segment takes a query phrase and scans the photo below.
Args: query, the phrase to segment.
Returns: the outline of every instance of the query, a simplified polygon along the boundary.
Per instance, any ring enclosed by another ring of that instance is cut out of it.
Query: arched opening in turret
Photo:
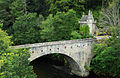
[[[79,67],[76,61],[71,57],[67,55],[58,53],[54,53],[52,54],[48,54],[35,59],[33,61],[32,60],[30,64],[33,66],[34,71],[37,75],[38,77],[36,78],[60,78],[58,77],[62,78],[65,78],[66,75],[66,78],[68,78],[68,76],[73,75],[74,77],[74,74],[70,71],[79,69]],[[62,77],[63,73],[65,75]]]

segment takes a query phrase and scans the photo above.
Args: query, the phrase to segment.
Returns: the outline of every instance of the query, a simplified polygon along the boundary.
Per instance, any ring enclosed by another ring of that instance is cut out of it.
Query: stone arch
[[[28,60],[32,61],[40,57],[45,55],[54,53],[58,53],[66,55],[66,57],[70,63],[70,66],[73,71],[74,69],[73,73],[74,72],[77,74],[75,75],[82,76],[88,76],[89,72],[89,71],[85,69],[85,65],[89,66],[88,67],[90,66],[90,62],[92,58],[93,54],[93,45],[92,47],[93,42],[96,42],[96,39],[82,39],[80,40],[69,40],[63,41],[47,42],[41,43],[27,44],[23,45],[13,46],[13,48],[29,48],[30,52],[30,54],[31,54],[29,59]],[[73,62],[70,61],[75,61]]]
[[[79,65],[75,59],[73,58],[71,58],[73,57],[63,53],[57,53],[58,54],[65,56],[64,57],[67,61],[69,65],[69,67],[71,71],[71,73],[76,74],[76,73],[72,71],[80,71]],[[32,60],[31,61],[31,62],[39,58],[44,56],[56,54],[56,53],[51,53],[47,54],[45,54]]]

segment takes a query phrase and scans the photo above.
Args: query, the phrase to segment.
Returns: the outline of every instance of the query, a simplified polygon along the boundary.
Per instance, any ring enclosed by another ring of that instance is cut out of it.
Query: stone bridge
[[[90,65],[91,60],[93,56],[93,47],[92,45],[94,41],[95,43],[96,39],[82,39],[80,40],[71,40],[61,41],[49,42],[41,43],[29,44],[16,46],[15,48],[25,48],[29,47],[30,48],[31,56],[29,59],[31,61],[32,61],[42,56],[50,54],[59,53],[65,55],[65,57],[69,63],[70,67],[72,73],[77,75],[80,76],[85,76],[89,75],[89,71],[87,69]]]

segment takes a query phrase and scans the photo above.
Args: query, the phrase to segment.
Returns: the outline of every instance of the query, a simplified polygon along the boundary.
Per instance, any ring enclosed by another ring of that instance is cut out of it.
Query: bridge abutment
[[[72,59],[73,58],[75,62],[71,62],[70,64],[71,68],[71,72],[76,75],[80,76],[85,77],[89,75],[89,72],[90,68],[89,68],[91,60],[92,60],[93,54],[91,51],[86,51],[91,53],[80,52],[76,53],[79,54],[74,57],[73,55]]]

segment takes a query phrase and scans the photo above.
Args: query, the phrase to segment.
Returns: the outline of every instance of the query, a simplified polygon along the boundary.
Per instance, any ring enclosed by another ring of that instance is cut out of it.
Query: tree
[[[26,12],[27,14],[27,5],[26,0],[14,0],[10,5],[9,9],[10,7],[10,13],[13,15],[14,19],[17,17],[24,15]]]
[[[100,8],[107,7],[108,7],[109,3],[113,1],[114,0],[86,0],[86,4],[85,8],[88,9],[96,9],[96,7],[102,7]]]
[[[0,52],[1,54],[3,50],[4,52],[8,47],[9,49],[9,47],[12,43],[10,40],[11,37],[9,36],[8,35],[5,31],[1,30],[1,27],[0,29]],[[0,24],[0,27],[4,26],[2,25],[4,24]]]
[[[40,26],[40,22],[42,21],[43,17],[42,16],[38,17],[37,16],[37,14],[35,13],[28,13],[30,14],[26,14],[23,16],[18,17],[14,24],[13,25],[9,30],[9,34],[10,32],[13,37],[12,39],[15,44],[23,44],[34,43],[41,42],[40,35],[40,30],[41,30],[39,26]],[[42,18],[41,19],[41,21],[39,21],[40,19],[37,18]]]
[[[85,8],[88,9],[92,9],[96,10],[97,7],[102,7],[102,3],[106,0],[86,0],[86,3]]]
[[[10,7],[9,9],[10,4],[14,1],[12,0],[0,0],[0,19],[3,23],[4,26],[1,28],[6,29],[10,28],[9,27],[13,22],[14,21],[12,16],[10,12]]]
[[[9,36],[8,35],[5,31],[1,30],[1,28],[0,29],[0,70],[2,65],[3,65],[4,60],[2,58],[2,54],[6,51],[7,47],[8,49],[9,47],[12,43],[10,40],[11,37]],[[0,23],[0,27],[1,27],[4,25]],[[1,71],[0,73],[1,75]]]
[[[120,56],[119,58],[120,54],[120,47],[119,49],[120,43],[120,29],[115,26],[116,27],[111,27],[111,37],[109,39],[105,40],[104,44],[96,44],[94,48],[95,57],[92,59],[92,66],[91,66],[94,72],[98,75],[104,78],[110,78],[118,76],[120,72],[120,70],[117,69],[120,69]]]
[[[33,71],[33,67],[29,65],[30,63],[30,61],[28,59],[30,56],[28,49],[22,49],[14,50],[12,49],[7,51],[11,52],[8,54],[9,53],[5,54],[7,53],[2,54],[2,55],[4,59],[4,63],[2,67],[1,68],[1,72],[4,72],[4,74],[1,74],[0,77],[5,78],[36,78],[35,72],[34,74]]]
[[[53,23],[53,19],[54,19],[52,14],[50,14],[45,21],[42,22],[42,25],[41,30],[42,28],[40,35],[41,33],[41,37],[42,41],[55,41],[56,40],[54,36],[55,36],[55,30],[54,32],[55,29]]]
[[[9,0],[3,1],[5,0],[0,0],[0,21],[1,19],[4,25],[2,28],[5,30],[12,26],[17,17],[24,15],[26,12],[27,14],[27,10],[26,6],[27,8],[26,1],[27,0]]]
[[[80,28],[80,33],[84,36],[81,38],[86,38],[90,37],[90,35],[89,26],[87,25],[82,26]]]
[[[103,26],[119,26],[120,18],[120,11],[119,13],[120,7],[120,1],[118,0],[114,0],[109,6],[108,8],[104,9],[101,13],[102,17],[101,15],[100,24]]]
[[[89,30],[89,26],[87,25],[83,25],[85,26],[81,25],[79,29],[79,31],[73,31],[71,34],[71,39],[80,39],[89,38],[93,38],[93,36],[91,36]]]
[[[69,12],[57,12],[55,16],[54,16],[50,14],[46,20],[42,22],[42,26],[41,37],[43,40],[44,41],[54,41],[65,40],[69,40],[71,35],[71,33],[72,31],[77,29],[78,27],[79,29],[78,19],[76,15],[76,12],[72,10],[67,11]]]
[[[9,39],[12,38],[8,36],[8,34],[0,29],[0,71],[1,69],[0,74],[0,78],[36,78],[36,75],[34,74],[32,69],[34,68],[28,64],[31,62],[27,59],[31,56],[30,55],[29,50],[27,49],[18,49],[14,50],[16,49],[11,49],[10,45],[12,44],[11,40]],[[3,25],[1,24],[0,24],[1,27]]]
[[[45,1],[49,4],[47,5],[50,5],[49,12],[53,14],[56,14],[58,12],[56,11],[62,12],[66,12],[70,9],[72,9],[76,11],[78,13],[80,13],[80,10],[84,10],[84,8],[85,0],[47,0]]]
[[[47,17],[49,15],[48,11],[49,7],[48,2],[47,4],[46,0],[27,0],[27,8],[28,12],[32,12],[30,13],[36,12],[38,15],[41,14],[45,17]]]
[[[81,39],[82,37],[82,35],[76,31],[72,31],[71,36],[70,40],[71,38],[71,40],[76,39]]]
[[[118,21],[120,17],[118,16],[120,15],[119,12],[120,7],[119,6],[120,2],[119,4],[119,0],[114,0],[112,4],[110,4],[109,8],[103,12],[103,15],[101,24],[104,26],[108,26],[111,30],[110,32],[111,36],[109,39],[105,40],[104,44],[96,44],[94,48],[95,58],[92,59],[92,65],[91,67],[96,74],[102,77],[107,78],[115,77],[119,75],[120,71],[120,70],[117,69],[120,69],[120,56],[119,58],[120,52],[120,47],[119,49],[120,43],[120,30],[118,26],[119,21],[118,23]]]

